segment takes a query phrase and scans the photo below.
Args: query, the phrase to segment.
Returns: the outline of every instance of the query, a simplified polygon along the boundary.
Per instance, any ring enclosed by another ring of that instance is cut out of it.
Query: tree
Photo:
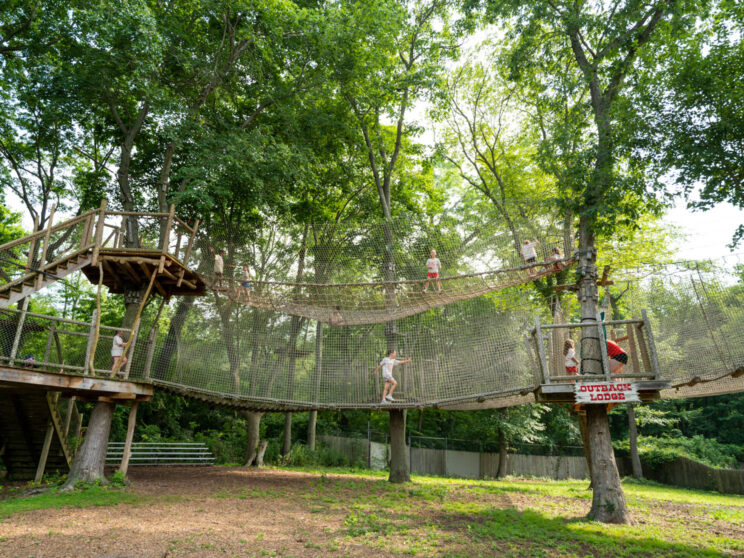
[[[744,208],[744,92],[738,77],[744,67],[744,41],[741,36],[744,25],[744,7],[738,2],[716,1],[706,3],[707,9],[697,21],[694,31],[681,37],[669,37],[663,48],[663,56],[645,56],[638,80],[650,86],[638,90],[630,102],[641,108],[630,128],[639,157],[651,150],[659,154],[657,172],[664,174],[687,195],[691,207],[705,210],[725,201],[739,208]],[[744,225],[740,225],[731,244],[736,245],[744,235]],[[674,28],[669,33],[678,33]]]
[[[345,36],[339,39],[339,58],[344,61],[336,75],[363,138],[373,186],[377,193],[383,218],[385,250],[381,273],[384,280],[391,283],[386,292],[387,304],[394,305],[394,288],[392,284],[396,276],[394,258],[393,210],[392,205],[395,177],[404,142],[415,130],[405,124],[412,102],[428,93],[436,82],[445,56],[454,47],[448,31],[436,32],[436,21],[446,24],[446,3],[441,0],[429,0],[404,6],[396,2],[366,2],[355,5],[354,12],[347,15],[360,27],[367,28],[367,34],[357,33],[350,42]],[[391,410],[390,415],[391,449],[391,482],[405,482],[410,480],[405,439],[406,420],[405,411]],[[386,341],[388,349],[396,349],[397,341],[394,321],[386,323]],[[393,122],[392,126],[385,123],[386,118]]]
[[[668,0],[650,3],[633,0],[615,2],[611,5],[547,1],[530,3],[529,8],[518,2],[466,2],[467,5],[484,5],[486,17],[513,17],[517,47],[514,51],[520,59],[513,58],[513,67],[519,67],[521,59],[529,60],[539,53],[542,38],[552,34],[562,38],[564,50],[571,53],[572,71],[578,71],[582,77],[581,87],[587,91],[587,107],[592,116],[593,151],[590,171],[585,181],[573,183],[573,189],[565,194],[579,217],[579,257],[577,281],[582,320],[596,319],[598,301],[596,255],[596,238],[602,235],[611,236],[618,223],[633,221],[643,209],[653,204],[654,198],[649,195],[645,176],[638,171],[625,180],[618,173],[617,142],[619,138],[619,107],[623,89],[634,70],[639,53],[645,51],[659,24],[690,7]],[[606,410],[603,406],[591,405],[587,408],[588,437],[594,493],[590,516],[602,522],[624,523],[630,521],[613,454]],[[582,353],[588,373],[598,373],[601,348],[597,339],[582,336]]]

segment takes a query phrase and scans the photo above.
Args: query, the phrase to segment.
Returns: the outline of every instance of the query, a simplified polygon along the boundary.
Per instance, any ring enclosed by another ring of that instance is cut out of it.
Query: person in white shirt
[[[223,286],[222,281],[224,273],[224,256],[225,252],[223,248],[217,252],[215,251],[214,247],[210,247],[210,252],[214,253],[214,279],[211,288],[215,290],[215,286],[217,283],[219,290],[223,290]]]
[[[536,246],[540,243],[536,240],[530,241],[525,239],[521,248],[521,254],[524,259],[526,264],[535,264],[537,261]],[[534,273],[534,269],[532,266],[528,271],[528,276],[532,277]]]
[[[441,288],[439,278],[439,273],[441,269],[441,263],[437,256],[436,251],[432,249],[430,253],[430,258],[426,261],[427,275],[427,279],[424,290],[425,294],[428,290],[429,284],[431,280],[435,280],[438,292],[441,292]]]
[[[565,359],[565,367],[567,375],[576,376],[578,375],[578,367],[580,363],[576,357],[575,352],[575,347],[573,339],[566,339],[564,343],[564,347],[563,352]]]
[[[386,355],[372,373],[374,374],[382,367],[382,375],[384,382],[384,386],[381,403],[384,404],[394,401],[392,394],[398,384],[392,375],[393,369],[395,365],[411,362],[411,358],[404,360],[396,360],[397,354],[395,350],[389,349],[386,354]]]
[[[124,330],[118,330],[113,339],[111,354],[113,361],[112,370],[116,369],[119,370],[127,363],[127,358],[123,354],[126,343],[123,337],[125,333]],[[121,364],[117,366],[118,360],[121,360]]]

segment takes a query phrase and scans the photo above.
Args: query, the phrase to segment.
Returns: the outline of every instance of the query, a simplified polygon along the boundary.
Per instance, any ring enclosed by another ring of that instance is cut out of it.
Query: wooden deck
[[[97,401],[106,401],[114,403],[124,404],[136,401],[147,401],[151,399],[153,394],[153,386],[148,382],[114,379],[63,372],[52,372],[36,369],[0,366],[0,386],[19,386],[28,389],[59,392],[65,395],[74,395],[78,400]]]
[[[158,272],[153,284],[153,289],[165,298],[181,295],[198,296],[205,294],[206,286],[200,276],[170,254],[164,254],[158,250],[115,248],[102,248],[99,253],[99,258],[103,271],[102,284],[113,293],[122,294],[128,290],[139,289],[147,286],[153,273]],[[83,272],[92,284],[98,284],[100,275],[98,266],[83,267]],[[158,271],[162,263],[162,271]]]

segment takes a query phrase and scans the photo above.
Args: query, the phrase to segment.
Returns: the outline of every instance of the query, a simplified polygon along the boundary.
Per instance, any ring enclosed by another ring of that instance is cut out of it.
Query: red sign
[[[640,401],[636,384],[632,382],[577,382],[575,385],[575,400],[576,404],[599,404],[636,402]]]

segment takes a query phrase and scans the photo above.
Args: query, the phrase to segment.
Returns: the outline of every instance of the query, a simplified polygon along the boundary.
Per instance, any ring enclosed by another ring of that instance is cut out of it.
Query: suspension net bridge
[[[538,231],[526,226],[495,233],[456,223],[423,224],[404,220],[351,227],[336,223],[282,229],[270,222],[251,238],[178,220],[173,214],[130,214],[101,209],[0,247],[3,271],[0,358],[5,367],[96,377],[149,385],[221,405],[268,411],[379,408],[383,379],[374,371],[388,347],[397,349],[398,359],[413,359],[393,370],[399,384],[392,405],[399,408],[475,409],[556,400],[573,393],[573,380],[566,377],[562,351],[564,339],[575,339],[580,357],[581,333],[572,287],[574,245],[565,231],[545,225]],[[712,262],[649,267],[604,279],[603,312],[593,329],[604,338],[616,339],[630,356],[622,375],[646,385],[648,398],[710,395],[744,390],[744,348],[736,342],[744,322],[741,276],[735,269]],[[116,324],[101,324],[96,315],[85,321],[32,313],[9,305],[47,288],[64,288],[63,280],[69,268],[80,269],[95,284],[125,294],[138,289],[149,301],[134,327],[127,330],[129,361],[112,374],[110,350]],[[426,278],[432,249],[441,263],[440,277]],[[524,257],[525,240],[535,249],[534,261]],[[214,263],[222,250],[222,264]]]

